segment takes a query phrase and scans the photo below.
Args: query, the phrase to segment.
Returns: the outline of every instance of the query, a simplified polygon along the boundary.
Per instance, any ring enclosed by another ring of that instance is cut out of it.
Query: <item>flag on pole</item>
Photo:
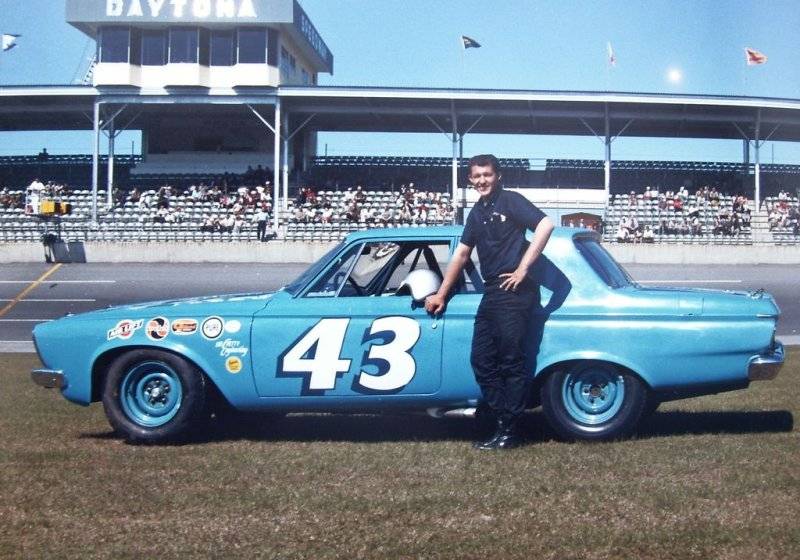
[[[614,51],[610,42],[608,42],[607,45],[608,64],[612,67],[616,67],[616,57]]]
[[[746,62],[748,66],[765,64],[767,61],[767,56],[760,52],[751,48],[747,47],[743,50],[745,50],[746,58]]]
[[[464,49],[473,48],[480,48],[481,44],[466,35],[461,35],[462,44]]]
[[[11,34],[2,34],[2,42],[1,40],[2,47],[2,51],[7,51],[13,48],[16,44],[16,39],[21,35]]]

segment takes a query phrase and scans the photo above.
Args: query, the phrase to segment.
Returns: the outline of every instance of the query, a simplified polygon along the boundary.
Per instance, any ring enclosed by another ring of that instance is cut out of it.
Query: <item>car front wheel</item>
[[[155,443],[173,440],[183,436],[201,417],[204,408],[206,394],[205,379],[202,373],[185,360],[173,354],[157,350],[141,349],[127,352],[116,358],[111,364],[107,372],[102,400],[107,417],[112,427],[129,441]]]
[[[555,372],[546,379],[541,391],[543,411],[550,424],[560,437],[570,440],[609,440],[627,436],[634,429],[642,414],[646,399],[647,389],[639,378],[608,363],[596,361],[581,361],[562,371]]]

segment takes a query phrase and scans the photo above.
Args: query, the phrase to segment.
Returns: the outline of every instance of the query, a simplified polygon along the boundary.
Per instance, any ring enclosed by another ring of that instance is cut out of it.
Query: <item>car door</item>
[[[440,386],[443,319],[428,315],[421,304],[414,302],[410,294],[398,293],[402,280],[409,271],[421,268],[432,268],[440,275],[450,252],[450,240],[412,240],[391,242],[371,241],[354,243],[342,250],[325,271],[295,295],[281,292],[254,319],[252,334],[253,368],[258,395],[266,397],[319,397],[400,398],[411,395],[428,395],[436,393]]]

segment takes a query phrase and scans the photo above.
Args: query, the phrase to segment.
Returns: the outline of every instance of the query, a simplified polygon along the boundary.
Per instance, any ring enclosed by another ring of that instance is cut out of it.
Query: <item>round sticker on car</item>
[[[156,317],[150,320],[149,320],[146,326],[146,334],[148,338],[155,341],[159,341],[167,337],[170,328],[169,321],[163,317]]]
[[[218,338],[223,331],[224,323],[220,317],[213,316],[206,319],[203,323],[201,329],[202,335],[209,340]]]
[[[241,328],[241,323],[237,320],[230,320],[224,324],[224,329],[227,333],[234,334],[239,332]]]
[[[239,373],[242,368],[242,361],[239,357],[235,356],[231,356],[226,359],[225,366],[228,372],[233,373]]]

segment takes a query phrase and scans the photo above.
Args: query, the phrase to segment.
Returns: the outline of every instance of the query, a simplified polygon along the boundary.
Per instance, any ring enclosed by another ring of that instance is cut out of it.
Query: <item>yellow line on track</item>
[[[43,273],[39,278],[34,281],[5,306],[0,311],[0,317],[4,316],[7,313],[29,293],[39,285],[47,278],[59,269],[62,265],[62,263],[58,263]]]

